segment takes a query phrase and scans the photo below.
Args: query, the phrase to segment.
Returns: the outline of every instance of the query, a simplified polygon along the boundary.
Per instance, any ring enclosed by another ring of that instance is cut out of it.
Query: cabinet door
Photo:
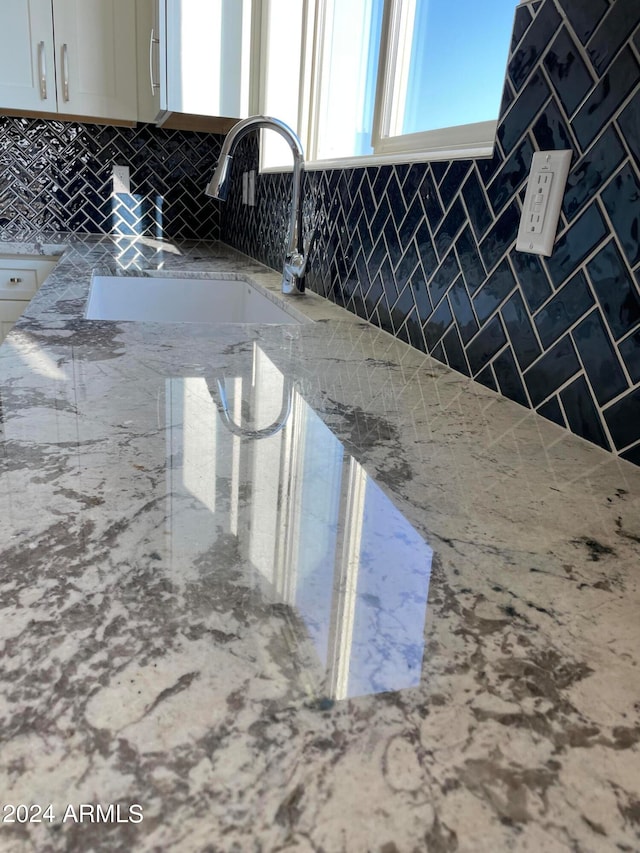
[[[0,29],[0,108],[49,111],[56,111],[56,84],[55,80],[51,0],[2,0],[2,19]]]
[[[251,0],[166,0],[166,28],[167,110],[208,116],[247,117],[249,108],[252,28],[251,14],[252,6]]]
[[[161,61],[160,42],[161,0],[136,0],[137,47],[138,59],[138,120],[142,122],[155,122],[161,112],[160,91],[166,91],[166,82],[161,86],[161,76],[163,72],[163,65]],[[164,0],[162,0],[162,11],[164,11]]]
[[[9,255],[0,255],[0,300],[29,300],[35,293],[55,266],[57,262],[49,258]]]
[[[22,314],[28,305],[30,301],[18,301],[0,300],[0,343],[4,340],[16,321]]]
[[[136,9],[131,0],[53,0],[53,13],[55,24],[55,46],[57,69],[58,112],[76,115],[131,120],[137,120],[136,53]]]

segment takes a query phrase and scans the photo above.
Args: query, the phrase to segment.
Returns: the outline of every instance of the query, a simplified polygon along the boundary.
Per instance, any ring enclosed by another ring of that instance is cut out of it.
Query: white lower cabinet
[[[40,256],[0,255],[0,343],[4,340],[16,321],[23,313],[29,302],[56,264],[57,259]]]
[[[23,313],[29,303],[28,301],[18,301],[1,299],[0,302],[0,343],[5,339],[15,323]]]

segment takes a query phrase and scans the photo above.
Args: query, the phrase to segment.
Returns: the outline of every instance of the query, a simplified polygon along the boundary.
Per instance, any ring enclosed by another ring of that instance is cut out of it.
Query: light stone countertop
[[[0,824],[1,853],[64,851],[325,851],[329,853],[640,851],[640,471],[462,376],[312,293],[293,304],[314,323],[277,326],[108,322],[83,320],[92,269],[126,276],[149,268],[167,273],[236,273],[277,297],[279,275],[222,245],[46,234],[30,243],[2,243],[0,252],[63,255],[0,350],[1,456],[0,497],[0,787],[4,804],[51,806],[52,821]],[[119,806],[108,823],[89,822],[98,806]]]

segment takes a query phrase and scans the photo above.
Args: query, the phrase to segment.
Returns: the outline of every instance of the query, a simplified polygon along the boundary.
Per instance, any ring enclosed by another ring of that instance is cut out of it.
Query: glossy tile
[[[513,148],[531,125],[535,117],[551,95],[549,88],[541,72],[537,71],[528,81],[518,98],[518,109],[511,109],[498,128],[498,138],[506,154],[510,153]]]
[[[520,90],[527,80],[538,59],[548,45],[551,38],[558,28],[560,21],[560,17],[552,3],[545,3],[542,7],[517,48],[513,57],[510,61],[508,67],[508,74],[516,89]]]
[[[541,358],[524,373],[525,382],[533,405],[537,406],[541,403],[576,373],[580,370],[580,364],[569,336],[567,335],[562,339]]]
[[[535,324],[542,342],[545,348],[549,347],[571,327],[575,322],[593,306],[594,298],[583,273],[579,270],[535,316]]]
[[[442,340],[443,345],[449,366],[463,374],[469,376],[470,372],[457,328],[454,324],[446,334]]]
[[[619,348],[621,355],[633,382],[640,383],[640,330],[620,343]]]
[[[549,420],[563,427],[567,426],[566,422],[557,397],[553,397],[537,409],[538,413]]]
[[[431,315],[433,308],[428,292],[426,281],[421,269],[417,269],[411,280],[411,284],[416,305],[418,317],[422,324]]]
[[[433,242],[428,228],[426,224],[422,223],[418,228],[415,238],[416,245],[422,266],[427,277],[431,277],[437,268],[438,264]]]
[[[435,180],[439,185],[446,173],[450,165],[450,162],[444,161],[436,161],[431,164],[430,168],[432,173]]]
[[[515,96],[511,84],[508,79],[505,79],[503,91],[502,99],[499,111],[499,115],[504,115],[515,99]]]
[[[407,170],[402,183],[402,187],[404,195],[407,201],[410,202],[414,199],[415,195],[419,195],[420,189],[425,177],[429,173],[424,170],[424,164],[417,163],[407,165]],[[367,169],[363,169],[363,173],[367,175]]]
[[[533,127],[533,133],[538,150],[570,150],[574,151],[576,147],[571,134],[556,104],[552,100],[545,108]]]
[[[614,241],[610,241],[594,258],[586,267],[607,321],[615,338],[619,338],[640,323],[640,295]]]
[[[626,155],[624,148],[614,127],[610,126],[573,168],[569,176],[563,202],[563,211],[569,220],[573,219],[584,206],[588,202],[592,200],[594,196],[602,187],[622,162]]]
[[[402,252],[403,248],[398,237],[398,233],[392,217],[390,215],[382,232],[387,249],[386,258],[389,262],[390,266],[395,269],[402,256]],[[342,248],[346,257],[349,250],[349,238],[345,231],[345,244]]]
[[[454,251],[452,250],[445,258],[434,274],[429,283],[429,292],[431,300],[434,306],[438,304],[460,273],[458,262]]]
[[[513,250],[509,256],[518,281],[530,310],[535,311],[553,292],[541,260],[538,256]]]
[[[431,356],[444,364],[447,364],[445,352],[441,341],[433,349],[430,353]]]
[[[378,274],[371,283],[365,294],[364,299],[365,309],[369,318],[372,315],[384,293],[384,289],[381,278]]]
[[[514,196],[528,176],[534,150],[528,135],[513,152],[497,173],[488,189],[487,193],[494,212],[498,213],[507,202]]]
[[[391,176],[385,192],[385,197],[388,201],[391,214],[396,228],[405,216],[407,210],[405,202],[405,198],[395,171]]]
[[[574,31],[582,43],[586,43],[608,10],[609,6],[606,0],[589,0],[589,2],[584,2],[584,0],[559,0],[559,4],[564,11]]]
[[[629,32],[634,30],[640,23],[640,7],[636,0],[616,0],[600,24],[587,46],[587,51],[594,67],[600,76],[604,73],[620,48],[628,38]]]
[[[466,345],[479,329],[478,324],[463,277],[459,276],[451,288],[449,295],[449,300],[462,340]]]
[[[383,263],[387,258],[387,247],[383,236],[381,233],[372,249],[367,262],[369,276],[372,280],[376,276]]]
[[[442,206],[440,202],[435,184],[431,175],[426,170],[423,182],[418,191],[430,227],[433,233],[437,229],[443,218],[444,214]]]
[[[591,205],[570,227],[566,233],[556,242],[552,255],[545,260],[553,284],[557,287],[563,283],[607,235],[607,227],[597,205]]]
[[[408,317],[406,323],[406,328],[408,336],[408,343],[415,348],[423,353],[427,353],[427,347],[423,331],[422,324],[419,318],[416,309]]]
[[[373,193],[369,176],[367,170],[363,170],[364,174],[363,179],[360,184],[358,194],[359,192],[360,206],[366,215],[366,219],[370,222],[377,208],[378,200]]]
[[[602,194],[603,201],[621,242],[625,253],[631,265],[635,266],[640,260],[640,181],[631,164],[627,163],[616,175]]]
[[[504,160],[500,145],[494,145],[494,149],[491,157],[484,157],[476,161],[476,167],[482,183],[486,185],[491,179]]]
[[[588,390],[584,377],[578,377],[575,381],[560,392],[560,397],[564,411],[566,415],[567,423],[571,431],[591,442],[609,450],[610,444],[602,426],[601,422]]]
[[[532,14],[527,5],[520,5],[516,7],[515,12],[511,46],[511,52],[513,52],[522,37],[530,25],[533,19]]]
[[[640,166],[640,89],[630,101],[617,119],[618,124],[635,159],[636,165]]]
[[[590,90],[594,86],[595,82],[567,30],[562,27],[552,44],[544,59],[544,65],[554,88],[557,93],[566,114],[570,116]]]
[[[413,237],[418,227],[425,217],[420,199],[416,196],[411,203],[403,220],[398,230],[398,237],[401,245],[406,246]]]
[[[467,356],[472,372],[472,376],[476,374],[484,368],[490,360],[507,342],[506,336],[499,316],[496,316],[486,324],[467,347]]]
[[[491,213],[483,191],[474,169],[470,174],[463,187],[462,194],[468,214],[476,239],[480,239],[486,232],[493,222],[493,217]]]
[[[482,284],[486,278],[486,272],[484,268],[482,260],[478,252],[477,245],[471,231],[468,225],[461,233],[455,244],[456,251],[461,269],[466,283],[470,293],[475,292]]]
[[[445,297],[424,325],[424,332],[429,351],[433,350],[434,348],[452,324],[453,318],[448,301]]]
[[[393,335],[395,334],[395,331],[391,316],[391,313],[387,297],[385,291],[376,306],[374,314],[377,317],[376,324],[385,331]]]
[[[400,328],[408,317],[415,309],[413,294],[411,287],[407,284],[391,307],[391,317],[393,325],[396,330]]]
[[[371,184],[373,197],[378,201],[384,198],[387,186],[392,174],[392,167],[385,165],[375,168],[373,177],[372,184]]]
[[[517,289],[504,305],[501,310],[503,322],[521,370],[527,368],[541,353],[541,348],[534,331],[531,320],[520,293]]]
[[[390,208],[388,200],[385,195],[382,197],[371,222],[371,232],[377,234],[382,232],[390,217]],[[394,227],[391,222],[389,227]]]
[[[616,447],[622,449],[636,442],[640,437],[640,387],[605,410],[604,415],[606,422]]]
[[[438,255],[441,257],[445,254],[456,236],[466,222],[466,215],[461,200],[457,198],[444,219],[434,237],[434,242]]]
[[[572,332],[572,336],[581,360],[598,403],[603,406],[628,388],[628,384],[603,323],[599,311],[595,310],[586,317]]]
[[[440,340],[453,321],[453,317],[447,299],[443,299],[440,303],[434,310],[432,314],[424,325],[424,334],[429,350],[432,350]]]
[[[499,217],[480,244],[480,251],[487,270],[492,269],[509,249],[516,239],[520,220],[520,209],[516,202],[512,202]]]
[[[487,365],[475,378],[478,382],[494,391],[498,392],[498,387],[491,365]]]
[[[474,309],[481,325],[493,314],[516,287],[516,280],[506,258],[495,270],[481,289],[474,294],[472,298]]]
[[[439,189],[440,197],[445,208],[448,208],[454,198],[458,195],[461,185],[465,180],[471,168],[471,162],[467,160],[458,160],[452,162],[444,177],[439,185]]]
[[[640,465],[640,444],[638,444],[621,454],[621,457],[635,465]]]
[[[630,48],[626,47],[619,55],[574,118],[572,125],[578,140],[583,150],[590,144],[622,104],[627,96],[632,90],[638,78],[639,69],[638,64]]]
[[[530,406],[529,401],[523,384],[517,369],[515,360],[510,349],[506,348],[492,363],[493,368],[501,393],[518,403],[524,406]]]
[[[398,288],[402,288],[415,269],[419,262],[419,256],[416,248],[414,244],[410,243],[402,255],[395,269],[395,278]]]

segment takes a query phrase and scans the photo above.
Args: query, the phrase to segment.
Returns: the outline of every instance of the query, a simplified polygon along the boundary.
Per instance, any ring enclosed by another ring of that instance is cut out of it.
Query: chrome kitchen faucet
[[[293,183],[287,248],[283,267],[282,294],[295,295],[303,294],[305,290],[305,276],[311,240],[303,248],[302,237],[302,182],[304,170],[304,152],[299,138],[290,127],[278,119],[266,116],[251,116],[237,123],[229,132],[224,141],[219,160],[213,175],[205,191],[207,195],[223,201],[227,199],[230,183],[231,167],[234,151],[238,143],[248,132],[265,128],[276,131],[289,143],[293,156]]]

